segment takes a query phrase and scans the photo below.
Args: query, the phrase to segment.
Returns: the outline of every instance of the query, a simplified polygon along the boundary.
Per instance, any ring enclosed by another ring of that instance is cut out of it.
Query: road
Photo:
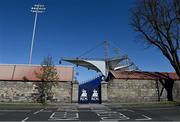
[[[0,121],[18,121],[22,122],[29,121],[49,121],[47,122],[54,121],[180,121],[180,106],[158,107],[130,107],[126,108],[119,106],[113,106],[109,105],[107,106],[95,104],[93,105],[86,104],[88,105],[65,105],[46,107],[39,108],[29,107],[15,107],[17,106],[9,107],[5,107],[1,106],[0,109]]]

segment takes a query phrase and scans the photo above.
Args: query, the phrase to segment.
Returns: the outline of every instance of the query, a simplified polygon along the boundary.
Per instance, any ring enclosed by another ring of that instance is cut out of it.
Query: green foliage
[[[59,81],[59,77],[58,76],[57,71],[54,64],[51,56],[46,56],[48,57],[44,58],[43,62],[41,64],[40,73],[35,73],[37,78],[40,79],[40,82],[37,82],[35,83],[36,87],[37,91],[38,89],[39,95],[37,102],[38,101],[39,101],[44,104],[46,103],[46,98],[50,96],[53,96],[52,87],[57,85],[57,81]]]

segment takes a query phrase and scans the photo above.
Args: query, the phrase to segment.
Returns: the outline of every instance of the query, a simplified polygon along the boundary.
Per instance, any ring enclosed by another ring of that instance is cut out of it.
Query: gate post
[[[107,82],[106,81],[102,81],[101,84],[101,102],[103,103],[108,101],[107,88]]]
[[[72,102],[74,103],[78,103],[78,97],[79,87],[79,83],[77,82],[73,82],[72,85]]]

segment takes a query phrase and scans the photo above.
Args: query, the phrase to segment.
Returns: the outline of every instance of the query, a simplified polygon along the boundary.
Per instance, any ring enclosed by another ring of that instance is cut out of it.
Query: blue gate
[[[102,76],[100,76],[92,80],[85,83],[79,85],[79,103],[85,104],[92,103],[100,104],[101,102],[101,86]]]

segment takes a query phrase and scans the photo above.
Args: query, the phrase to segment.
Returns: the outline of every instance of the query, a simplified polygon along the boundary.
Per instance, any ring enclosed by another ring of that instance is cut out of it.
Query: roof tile
[[[174,72],[151,72],[135,71],[110,71],[110,73],[115,77],[113,78],[120,79],[135,79],[144,80],[142,79],[147,80],[154,80],[163,79],[167,79],[180,80],[180,77]]]
[[[36,77],[35,72],[38,73],[40,73],[40,70],[41,66],[35,65],[37,66],[29,65],[0,65],[0,78],[1,82],[3,80],[24,80],[24,76],[27,80],[32,81],[37,81],[40,80]],[[56,66],[56,69],[59,77],[59,81],[72,81],[73,75],[73,68],[71,67]]]

